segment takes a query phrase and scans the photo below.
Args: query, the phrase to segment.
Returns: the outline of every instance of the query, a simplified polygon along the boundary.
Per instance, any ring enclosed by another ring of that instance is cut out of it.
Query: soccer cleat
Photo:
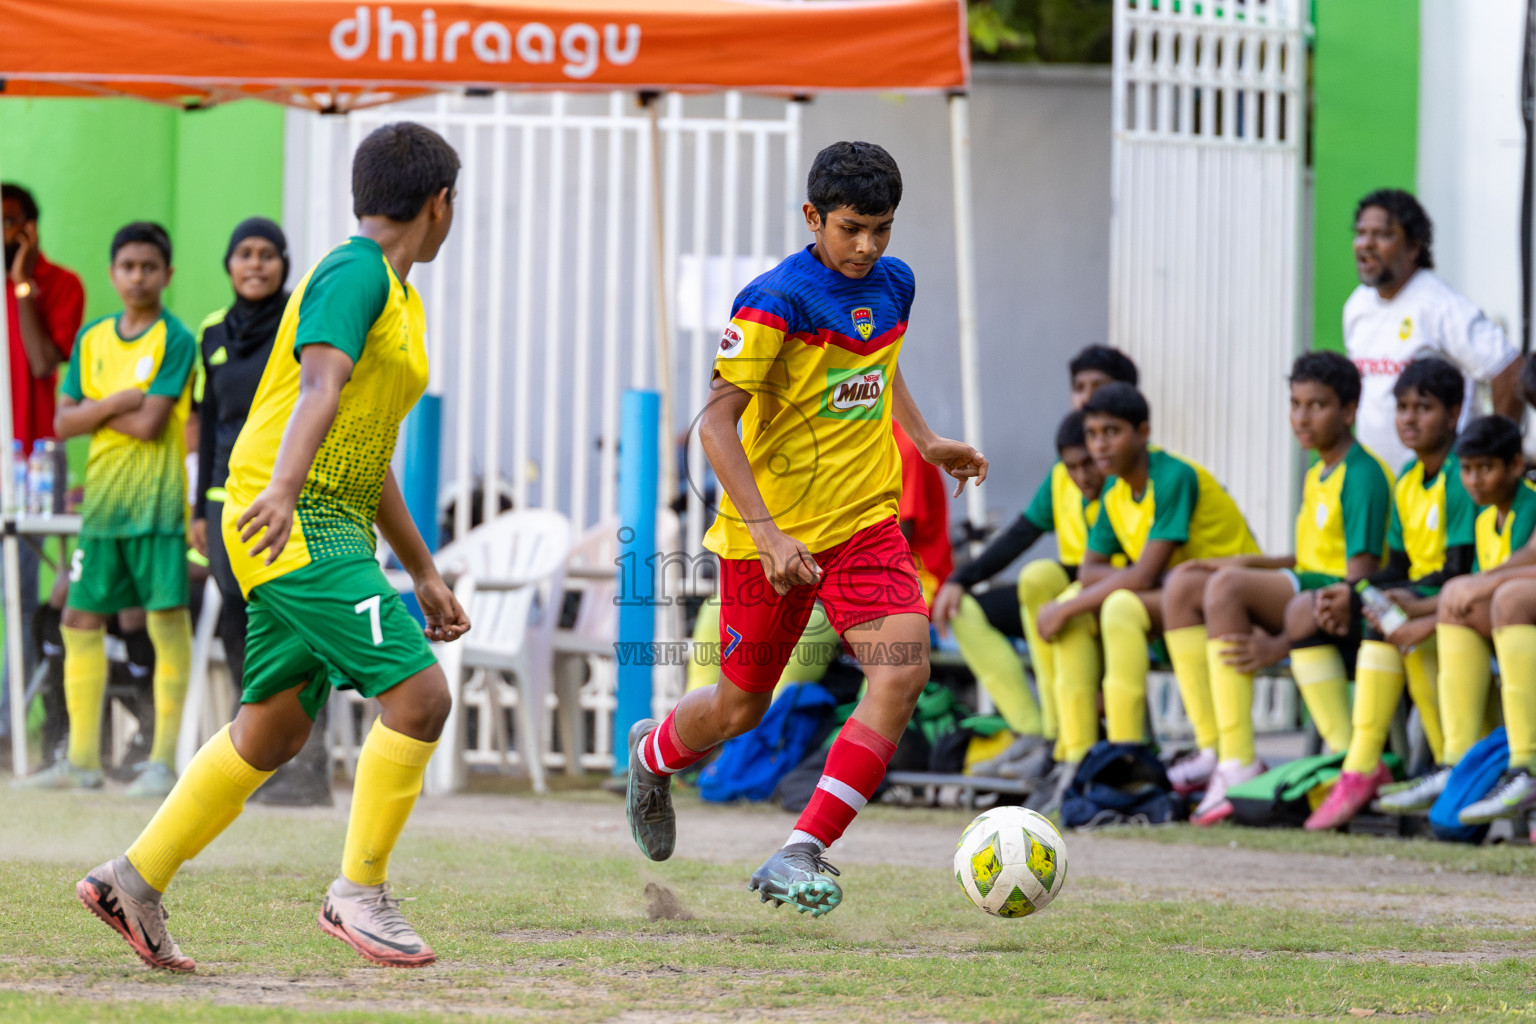
[[[47,768],[26,777],[12,780],[11,787],[18,789],[43,790],[100,789],[103,785],[103,773],[99,770],[79,769],[66,759],[60,759]]]
[[[1536,808],[1536,780],[1526,768],[1517,768],[1505,772],[1494,789],[1483,798],[1459,811],[1458,820],[1464,825],[1478,825],[1487,824],[1499,819],[1519,817]]]
[[[1408,814],[1428,811],[1446,787],[1452,771],[1451,767],[1441,767],[1426,775],[1395,787],[1382,787],[1374,806],[1378,812],[1388,814]]]
[[[110,861],[95,868],[76,885],[76,894],[82,905],[126,940],[143,962],[152,967],[181,972],[192,972],[196,965],[192,959],[182,954],[166,927],[169,914],[159,899],[145,901],[134,898],[120,885],[114,863]]]
[[[177,778],[175,772],[169,767],[157,761],[149,761],[127,790],[125,795],[131,798],[141,798],[163,800],[174,788]]]
[[[652,861],[667,860],[673,853],[676,837],[675,811],[672,804],[670,789],[671,776],[652,772],[646,768],[639,755],[640,745],[660,725],[653,719],[644,719],[632,726],[628,736],[629,754],[629,772],[626,801],[626,814],[634,840],[643,854]]]
[[[1371,773],[1343,771],[1323,802],[1305,821],[1303,827],[1311,832],[1342,828],[1370,803],[1380,786],[1393,781],[1390,769],[1383,763],[1378,763],[1377,769]]]
[[[1053,751],[1050,745],[1046,744],[1039,747],[1023,757],[1001,763],[997,766],[995,774],[1002,778],[1030,781],[1038,788],[1050,773],[1055,763]],[[972,774],[979,774],[973,770]]]
[[[1073,782],[1079,766],[1079,762],[1057,762],[1035,791],[1025,802],[1025,807],[1048,817],[1059,814],[1067,792]]]
[[[401,900],[389,894],[385,884],[357,888],[367,890],[359,896],[344,896],[336,894],[334,884],[327,893],[318,920],[323,931],[349,945],[368,961],[384,966],[405,967],[423,967],[435,962],[435,954],[399,911]]]
[[[1256,778],[1264,772],[1263,764],[1256,760],[1248,764],[1243,764],[1235,760],[1219,763],[1212,773],[1206,785],[1204,796],[1191,815],[1191,822],[1197,826],[1206,827],[1219,823],[1232,815],[1236,810],[1226,795],[1231,788]]]
[[[1167,769],[1168,778],[1175,792],[1181,795],[1188,795],[1206,788],[1218,765],[1216,750],[1208,749],[1200,749],[1196,754],[1178,761]]]
[[[824,853],[814,843],[804,842],[786,845],[769,858],[751,877],[748,890],[759,892],[762,902],[776,901],[775,907],[785,904],[795,905],[801,913],[810,912],[813,917],[820,917],[835,909],[841,902],[842,890],[833,877],[841,873],[824,859]]]

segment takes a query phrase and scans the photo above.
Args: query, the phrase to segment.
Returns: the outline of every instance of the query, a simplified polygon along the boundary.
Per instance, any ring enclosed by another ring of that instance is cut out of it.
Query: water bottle
[[[26,512],[28,488],[27,484],[28,462],[24,442],[18,438],[12,438],[12,490],[10,503],[6,510],[7,514],[18,516]]]
[[[1379,588],[1373,585],[1367,580],[1361,580],[1354,586],[1361,598],[1364,606],[1375,614],[1381,634],[1385,637],[1390,636],[1409,621],[1407,614]]]
[[[43,438],[35,442],[28,465],[27,477],[28,515],[47,517],[54,515],[55,467],[54,450],[56,446],[52,438]]]

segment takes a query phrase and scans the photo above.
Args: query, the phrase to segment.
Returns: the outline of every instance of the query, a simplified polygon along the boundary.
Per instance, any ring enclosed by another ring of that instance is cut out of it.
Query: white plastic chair
[[[612,716],[616,706],[616,664],[613,647],[617,639],[616,570],[618,518],[598,523],[583,533],[571,550],[565,584],[566,593],[576,593],[579,599],[572,627],[555,629],[553,639],[556,704],[563,756],[557,758],[567,774],[576,774],[587,768],[607,769],[613,766]],[[594,715],[593,752],[586,754],[585,714],[590,711]]]
[[[562,514],[548,510],[522,510],[495,517],[440,551],[435,559],[470,618],[471,632],[456,642],[436,646],[454,702],[437,752],[428,768],[425,786],[428,793],[447,793],[463,788],[467,764],[522,765],[537,792],[546,791],[543,735],[551,686],[552,636],[559,617],[566,563],[571,543],[571,526]],[[520,735],[514,751],[506,726],[507,712],[515,709]],[[467,709],[477,709],[477,727],[471,743]]]

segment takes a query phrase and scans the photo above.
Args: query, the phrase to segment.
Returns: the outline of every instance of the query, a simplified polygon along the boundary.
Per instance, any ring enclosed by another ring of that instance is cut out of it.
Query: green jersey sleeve
[[[1154,452],[1149,470],[1155,504],[1153,522],[1148,535],[1148,541],[1168,541],[1178,544],[1187,543],[1190,533],[1190,525],[1199,497],[1199,479],[1195,470],[1178,459],[1165,455],[1159,459]]]
[[[1400,513],[1397,503],[1393,501],[1391,507],[1391,512],[1388,533],[1388,546],[1391,551],[1406,551],[1406,547]]]
[[[1107,557],[1123,554],[1123,549],[1114,531],[1108,514],[1101,508],[1100,512],[1089,532],[1087,545],[1089,549]],[[1114,477],[1105,482],[1105,493],[1115,482]]]
[[[175,318],[167,316],[165,320],[165,349],[157,372],[146,392],[147,396],[179,398],[186,387],[196,358],[197,344],[190,332]]]
[[[76,341],[72,349],[72,353],[62,386],[62,393],[76,402],[83,401],[83,395],[79,367],[81,361],[84,356],[78,335]]]
[[[1043,532],[1054,532],[1054,513],[1053,484],[1057,463],[1053,466],[1039,486],[1023,515],[1029,522]]]
[[[355,362],[361,357],[367,335],[388,301],[390,282],[380,255],[353,244],[336,248],[317,266],[306,285],[300,306],[293,353],[297,359],[306,345],[325,344],[343,351]]]
[[[1522,482],[1517,491],[1516,500],[1510,512],[1515,517],[1511,532],[1511,553],[1526,546],[1530,540],[1532,533],[1536,531],[1536,492],[1528,483]]]
[[[1452,456],[1442,471],[1446,473],[1447,536],[1446,543],[1447,548],[1476,544],[1475,525],[1478,509],[1462,484],[1458,464]]]
[[[1350,452],[1340,493],[1340,502],[1344,523],[1346,558],[1366,554],[1382,556],[1392,514],[1391,485],[1381,467],[1357,444]]]

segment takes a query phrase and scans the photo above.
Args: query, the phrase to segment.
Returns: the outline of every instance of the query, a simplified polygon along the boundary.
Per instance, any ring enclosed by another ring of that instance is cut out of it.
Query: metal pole
[[[13,438],[10,369],[9,304],[14,300],[8,297],[5,303],[5,314],[0,316],[0,456],[5,462],[0,478],[0,508],[5,526],[0,545],[3,549],[5,630],[4,635],[6,664],[9,676],[13,771],[18,778],[27,774],[27,757],[24,661],[24,640],[27,625],[22,620],[18,539],[11,510],[15,502],[13,472],[10,463]],[[7,266],[3,287],[11,289]]]
[[[952,94],[949,98],[955,231],[958,317],[964,440],[983,451],[980,387],[978,373],[976,296],[970,158],[970,130],[968,98],[965,94]],[[967,518],[975,527],[986,524],[986,507],[983,486],[967,487]]]
[[[675,422],[675,384],[672,360],[672,337],[669,290],[671,278],[667,264],[663,194],[663,157],[659,107],[660,97],[652,95],[647,100],[646,105],[650,123],[651,149],[651,192],[655,298],[655,315],[657,372],[661,401],[660,459],[661,501],[670,501],[676,492],[676,465],[673,457],[672,434]]]
[[[613,738],[615,772],[622,772],[628,767],[626,737],[633,724],[652,715],[654,666],[649,655],[655,636],[657,591],[655,574],[656,532],[659,432],[659,397],[655,391],[629,390],[623,395],[622,446],[619,456],[620,553],[618,560],[618,624],[616,704]]]

